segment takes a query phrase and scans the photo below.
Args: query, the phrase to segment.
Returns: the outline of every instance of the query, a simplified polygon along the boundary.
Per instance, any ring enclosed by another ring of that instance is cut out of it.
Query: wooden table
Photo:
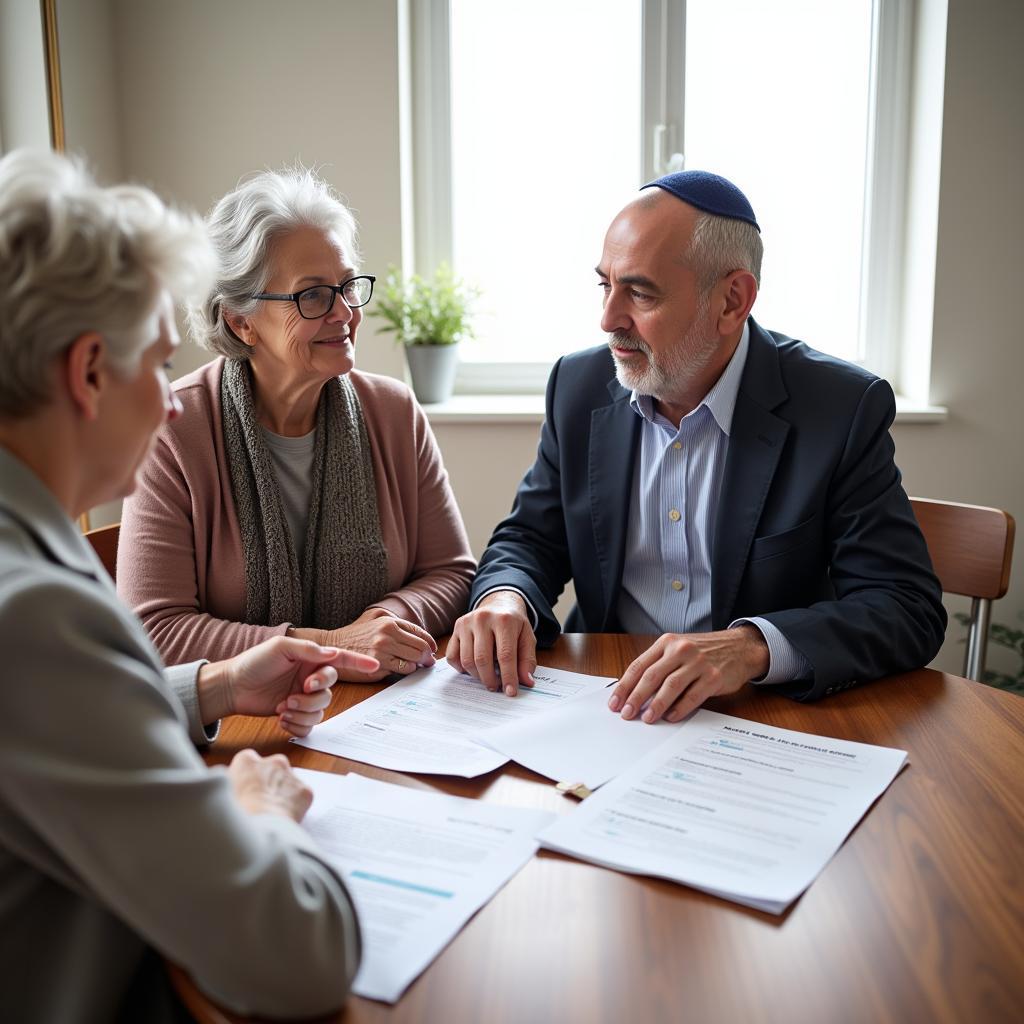
[[[1024,699],[933,670],[919,670],[803,705],[755,688],[708,705],[715,710],[775,726],[908,750],[910,762],[803,896],[781,917],[754,911],[675,884],[617,873],[542,851],[463,929],[394,1007],[354,997],[339,1018],[351,1024],[412,1022],[539,1024],[543,1022],[868,1022],[968,1022],[972,1024],[1024,1020]],[[284,750],[294,765],[343,773],[353,771],[403,784],[507,804],[568,812],[573,804],[542,778],[513,764],[476,780],[401,775],[287,744],[271,720],[237,719],[227,722],[209,760],[224,763],[247,744],[265,753]],[[616,676],[648,642],[640,636],[567,635],[539,658],[543,665]],[[179,972],[178,990],[200,1021],[234,1020],[211,1006]],[[380,689],[376,686],[338,686],[331,713],[346,709]]]

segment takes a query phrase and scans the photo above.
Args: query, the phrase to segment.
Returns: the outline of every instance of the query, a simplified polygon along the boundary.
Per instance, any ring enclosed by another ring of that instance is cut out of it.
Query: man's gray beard
[[[715,356],[716,347],[704,334],[710,304],[707,297],[699,301],[694,321],[676,346],[665,355],[665,365],[657,365],[652,358],[649,346],[641,338],[622,332],[614,332],[608,335],[608,345],[638,351],[645,355],[647,362],[641,367],[627,366],[614,358],[617,382],[625,389],[649,395],[661,401],[671,401],[702,373]]]
[[[608,345],[642,352],[648,361],[642,366],[628,366],[613,356],[617,381],[624,389],[642,394],[648,394],[657,397],[665,382],[663,372],[653,363],[649,347],[640,339],[622,332],[614,332],[608,336]]]

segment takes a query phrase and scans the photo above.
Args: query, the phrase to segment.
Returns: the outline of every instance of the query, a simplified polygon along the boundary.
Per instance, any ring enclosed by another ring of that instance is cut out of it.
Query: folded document
[[[294,740],[298,744],[387,769],[406,772],[445,774],[471,778],[493,770],[506,763],[509,757],[481,744],[490,729],[512,721],[535,722],[560,704],[581,693],[606,686],[610,680],[558,669],[540,668],[534,673],[535,686],[521,688],[516,698],[488,690],[477,680],[443,662],[416,672],[314,728],[307,738]]]
[[[670,879],[768,912],[781,913],[814,880],[876,798],[888,787],[907,760],[907,752],[780,729],[700,709],[655,749],[538,835],[542,845],[606,867]]]

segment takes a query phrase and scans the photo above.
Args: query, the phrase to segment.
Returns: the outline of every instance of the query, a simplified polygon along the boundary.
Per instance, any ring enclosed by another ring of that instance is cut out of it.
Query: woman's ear
[[[249,318],[241,314],[224,312],[223,317],[224,321],[239,341],[251,348],[256,344],[257,336]]]
[[[85,420],[92,421],[97,420],[101,400],[110,378],[109,356],[104,338],[99,332],[91,331],[78,336],[66,351],[62,366],[69,398],[72,405]]]

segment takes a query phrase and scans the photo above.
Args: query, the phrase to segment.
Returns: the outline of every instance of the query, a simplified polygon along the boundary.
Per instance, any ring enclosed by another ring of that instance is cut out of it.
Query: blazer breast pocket
[[[759,561],[783,555],[808,545],[821,543],[822,527],[821,517],[816,515],[796,526],[780,532],[755,538],[750,549],[749,562]]]

